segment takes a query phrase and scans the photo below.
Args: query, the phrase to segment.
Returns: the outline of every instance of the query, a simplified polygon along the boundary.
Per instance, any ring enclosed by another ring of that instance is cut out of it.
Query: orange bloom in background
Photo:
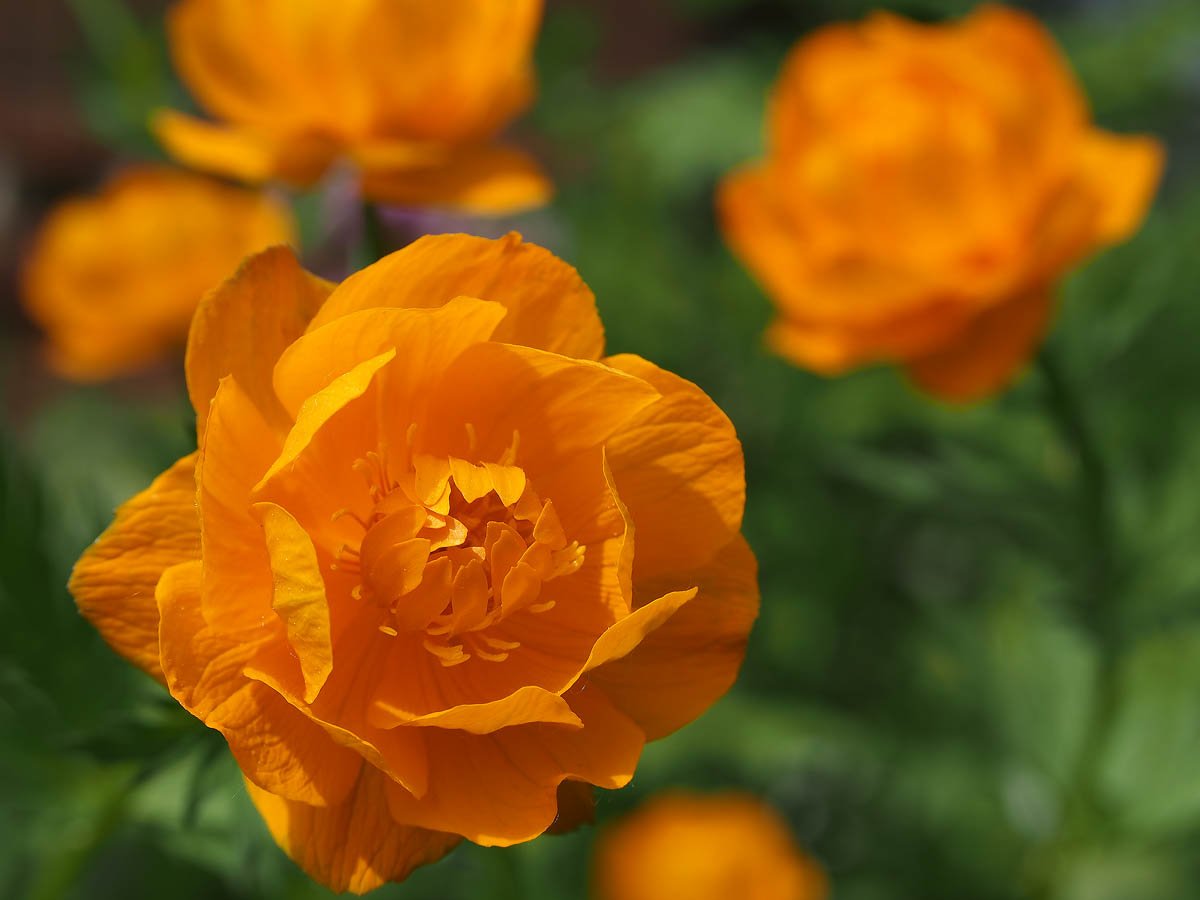
[[[564,817],[584,818],[586,785],[617,789],[630,781],[644,743],[667,735],[704,712],[734,681],[758,605],[755,558],[739,533],[744,502],[743,457],[731,423],[700,389],[636,356],[603,356],[603,333],[591,293],[568,264],[513,235],[498,241],[448,234],[424,238],[335,286],[305,273],[285,248],[263,252],[200,305],[190,335],[186,369],[201,445],[119,510],[115,522],[76,565],[70,586],[80,608],[116,650],[165,683],[182,706],[225,735],[275,840],[312,876],[337,890],[365,891],[442,855],[462,837],[487,846],[532,840]]]
[[[79,381],[100,380],[131,372],[162,358],[184,343],[191,318],[203,294],[217,286],[246,255],[292,240],[293,226],[288,210],[261,194],[224,185],[207,178],[150,165],[124,170],[95,196],[68,200],[55,208],[43,223],[24,268],[22,291],[28,314],[48,333],[48,364],[62,376]]]
[[[181,0],[169,14],[168,32],[176,68],[196,98],[218,122],[203,121],[171,110],[159,113],[152,124],[165,147],[182,163],[255,183],[276,178],[302,187],[313,183],[336,160],[346,158],[360,171],[365,195],[379,202],[418,206],[442,206],[483,213],[509,212],[545,203],[552,188],[539,166],[525,153],[496,141],[497,134],[532,101],[535,85],[531,54],[541,15],[541,0],[364,0],[350,4],[290,0]]]
[[[669,897],[691,900],[827,900],[828,888],[824,872],[798,848],[787,825],[776,812],[753,796],[734,793],[703,796],[683,793],[670,793],[658,796],[602,834],[595,851],[594,876],[597,900],[662,900]]]
[[[718,212],[727,241],[775,301],[780,315],[767,334],[772,348],[801,365],[829,376],[875,362],[897,362],[926,390],[950,401],[980,398],[1003,388],[1032,354],[1047,329],[1058,281],[1089,253],[1129,237],[1143,218],[1159,178],[1164,151],[1154,138],[1117,136],[1091,126],[1086,101],[1050,35],[1030,16],[999,6],[985,6],[956,24],[925,26],[879,12],[859,24],[831,25],[801,42],[791,53],[770,100],[766,159],[730,174],[719,189]]]

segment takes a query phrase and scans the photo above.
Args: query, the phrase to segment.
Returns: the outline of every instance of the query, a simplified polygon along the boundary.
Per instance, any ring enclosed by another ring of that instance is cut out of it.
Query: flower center
[[[537,613],[551,609],[556,601],[541,596],[543,583],[575,572],[583,563],[584,549],[575,541],[568,541],[551,501],[540,499],[515,461],[516,435],[513,446],[498,463],[473,463],[457,458],[414,457],[405,472],[392,472],[385,451],[371,451],[353,465],[366,481],[373,508],[366,520],[343,509],[334,517],[351,516],[364,530],[359,544],[339,547],[335,568],[359,575],[354,596],[386,611],[379,630],[386,635],[418,634],[425,649],[447,667],[476,658],[500,662],[521,645],[496,633],[495,626],[518,612]]]

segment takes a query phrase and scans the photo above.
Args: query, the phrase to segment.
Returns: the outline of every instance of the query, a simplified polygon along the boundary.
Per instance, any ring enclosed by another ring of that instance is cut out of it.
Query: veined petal
[[[592,294],[574,268],[539,246],[523,242],[516,233],[495,241],[461,234],[425,236],[344,281],[313,320],[310,331],[356,310],[378,307],[438,307],[461,295],[501,303],[508,311],[492,339],[548,350],[577,358],[597,359],[603,351],[603,331]]]
[[[159,659],[159,614],[154,598],[156,586],[165,569],[200,557],[200,531],[196,505],[195,469],[197,456],[194,452],[176,462],[145,490],[118,508],[115,520],[76,563],[68,587],[82,614],[94,625],[112,648],[159,681],[164,681]]]
[[[516,461],[536,483],[537,472],[558,468],[577,455],[597,447],[660,395],[648,382],[604,365],[521,346],[489,342],[468,347],[450,366],[431,393],[431,406],[438,414],[417,430],[418,449],[433,454],[499,460],[519,434],[520,445]],[[474,447],[465,426],[471,423],[479,441]]]
[[[553,725],[527,725],[503,729],[485,737],[441,729],[428,729],[431,765],[429,793],[417,800],[396,784],[387,785],[388,805],[396,821],[451,831],[484,846],[506,846],[539,836],[553,823],[558,811],[557,787],[566,777],[608,788],[624,787],[632,776],[644,742],[643,733],[596,690],[576,690],[565,696],[585,727],[579,729]]]
[[[295,653],[303,674],[305,702],[312,703],[332,671],[332,644],[329,605],[315,548],[305,531],[287,511],[273,503],[259,502],[254,505],[263,527],[274,583],[273,609],[284,625],[288,642]]]
[[[247,790],[277,843],[311,877],[337,892],[366,893],[389,881],[402,881],[414,868],[440,859],[462,839],[458,836],[399,825],[390,816],[385,796],[387,780],[385,775],[365,766],[349,797],[339,805],[325,808],[283,799],[247,781]]]
[[[659,390],[662,396],[614,434],[606,444],[606,457],[620,496],[638,529],[635,565],[639,578],[697,567],[727,543],[740,529],[745,500],[745,481],[742,449],[730,420],[703,391],[692,384],[634,355],[608,357],[607,364],[640,378]]]
[[[201,440],[196,475],[204,569],[203,600],[205,618],[218,630],[237,631],[253,627],[274,616],[270,604],[274,592],[269,559],[261,528],[251,511],[251,490],[279,453],[280,440],[256,405],[233,377],[222,379],[212,403],[208,427]]]
[[[188,342],[186,367],[189,396],[196,411],[198,433],[203,437],[211,404],[221,379],[232,374],[269,424],[279,431],[285,430],[291,423],[274,393],[271,376],[276,362],[285,349],[303,333],[306,326],[333,288],[330,284],[304,271],[289,248],[277,247],[249,258],[234,276],[202,300],[194,318]]]
[[[224,735],[247,778],[273,793],[310,804],[327,805],[341,802],[355,783],[362,761],[357,755],[335,744],[321,729],[292,708],[275,692],[243,675],[247,661],[264,646],[284,640],[278,622],[238,633],[217,633],[207,626],[200,611],[201,564],[197,561],[173,567],[163,577],[157,589],[163,668],[171,693],[187,710]]]
[[[591,670],[586,677],[590,688],[603,693],[645,731],[649,741],[664,737],[696,718],[731,687],[744,657],[746,641],[759,607],[755,557],[743,538],[738,536],[700,569],[635,586],[648,596],[675,589],[634,612],[649,611],[644,616],[598,643],[595,659],[607,658],[607,662]],[[631,640],[630,631],[642,631],[636,643]],[[681,585],[696,585],[692,590],[680,591]]]

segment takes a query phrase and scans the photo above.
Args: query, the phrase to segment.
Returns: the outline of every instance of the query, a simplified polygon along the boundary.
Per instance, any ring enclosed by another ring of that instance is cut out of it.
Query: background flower
[[[826,900],[828,890],[825,875],[797,846],[785,822],[773,810],[749,794],[697,795],[665,792],[607,829],[597,844],[594,871],[597,900],[653,900],[674,895],[692,900]]]
[[[104,379],[141,369],[183,345],[193,313],[202,296],[218,285],[246,255],[293,239],[292,218],[285,208],[263,195],[171,169],[145,166],[127,169],[115,177],[95,196],[68,200],[54,209],[42,225],[24,269],[23,294],[27,310],[48,334],[48,362],[61,376],[82,381]]]
[[[364,192],[372,199],[393,204],[446,206],[487,213],[505,212],[545,202],[551,187],[536,163],[523,152],[496,142],[496,134],[529,104],[535,90],[531,54],[541,14],[541,0],[450,0],[433,4],[417,0],[383,0],[342,4],[266,0],[248,5],[235,0],[181,0],[168,18],[171,48],[179,73],[202,105],[221,122],[212,124],[175,112],[163,112],[155,119],[155,130],[169,151],[184,164],[252,181],[276,178],[302,185],[313,182],[338,158],[349,158],[361,172]]]
[[[800,364],[828,375],[878,361],[900,362],[923,388],[948,400],[970,400],[991,394],[1005,386],[1043,338],[1062,274],[1090,252],[1126,238],[1139,226],[1158,181],[1163,149],[1153,138],[1116,136],[1090,126],[1085,98],[1052,40],[1035,19],[1002,6],[983,6],[960,22],[925,26],[882,12],[857,25],[833,25],[803,40],[792,51],[770,99],[767,159],[728,176],[719,193],[719,214],[726,239],[776,301],[780,316],[767,334],[772,348]]]
[[[564,780],[617,789],[630,781],[644,743],[671,733],[703,712],[734,680],[758,605],[755,559],[739,533],[744,497],[741,450],[729,421],[697,387],[635,356],[600,357],[604,338],[591,293],[565,263],[512,235],[499,241],[451,235],[422,239],[335,287],[305,273],[284,248],[252,258],[198,309],[189,339],[188,380],[201,444],[118,512],[117,520],[76,565],[70,587],[82,610],[113,647],[166,684],[180,704],[226,737],[273,836],[311,875],[337,890],[367,891],[445,853],[459,838],[502,847],[533,839],[554,824]]]

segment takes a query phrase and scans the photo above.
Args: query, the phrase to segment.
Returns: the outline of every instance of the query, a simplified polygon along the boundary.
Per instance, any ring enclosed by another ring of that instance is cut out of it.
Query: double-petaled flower
[[[142,166],[126,170],[108,183],[98,195],[71,199],[55,208],[41,227],[23,271],[23,297],[27,311],[48,334],[48,364],[62,376],[85,382],[132,372],[163,357],[184,344],[193,313],[203,295],[220,284],[245,256],[292,239],[292,221],[286,209],[261,194],[226,186],[210,179],[164,168]]]
[[[739,534],[744,500],[743,459],[731,423],[698,387],[635,356],[606,356],[593,297],[572,268],[515,236],[498,241],[444,235],[420,240],[335,287],[304,272],[283,248],[258,255],[200,305],[190,335],[186,370],[201,445],[118,511],[115,522],[77,564],[71,586],[81,609],[115,649],[161,680],[184,707],[225,735],[273,836],[311,875],[336,889],[367,890],[442,855],[462,837],[484,845],[511,845],[544,833],[591,785],[616,789],[630,780],[644,744],[693,720],[730,686],[758,605],[754,557]]]
[[[601,836],[593,863],[597,900],[659,900],[676,897],[691,900],[824,900],[828,895],[827,878],[819,866],[800,850],[781,816],[753,796],[735,793],[711,795],[672,793],[658,796],[610,828]]]
[[[541,15],[541,0],[356,0],[342,3],[289,0],[180,0],[168,19],[171,50],[180,76],[216,123],[169,111],[158,114],[153,125],[160,139],[177,160],[195,167],[254,182],[276,179],[303,186],[312,183],[339,158],[359,169],[364,193],[373,200],[404,205],[442,206],[487,213],[505,212],[544,203],[551,185],[529,155],[497,141],[497,135],[531,100],[535,89],[531,53]]]
[[[802,41],[790,55],[770,100],[766,159],[731,174],[720,188],[718,207],[726,239],[775,301],[779,314],[767,337],[777,352],[814,371],[833,375],[872,362],[898,362],[924,389],[951,400],[977,399],[1003,387],[1033,352],[1047,328],[1057,284],[1067,270],[1095,250],[1130,236],[1142,219],[1159,177],[1162,150],[1154,139],[1113,135],[1091,126],[1085,99],[1052,40],[1034,19],[1003,7],[987,5],[957,24],[925,26],[880,12],[860,24],[831,26]]]

